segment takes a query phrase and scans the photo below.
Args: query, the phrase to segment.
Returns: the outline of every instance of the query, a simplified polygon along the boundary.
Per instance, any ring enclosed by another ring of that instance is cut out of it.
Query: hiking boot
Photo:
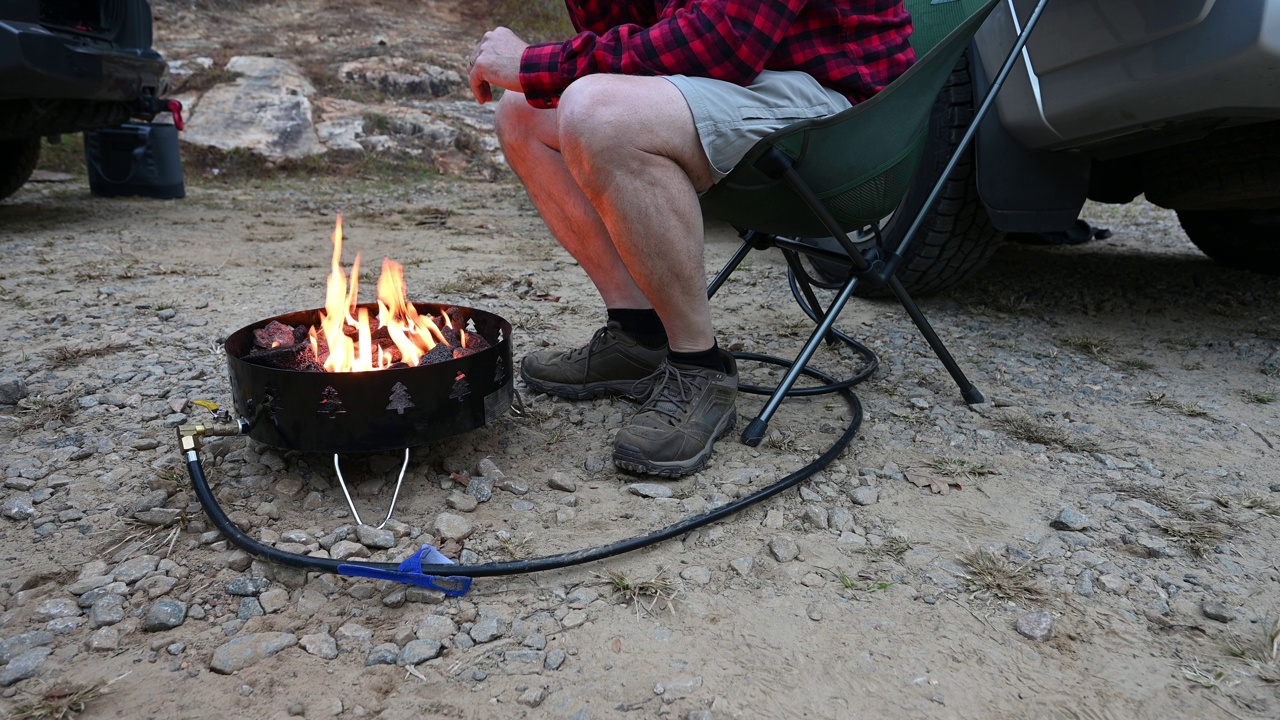
[[[638,384],[637,389],[647,389],[646,399],[637,414],[616,434],[613,458],[615,464],[625,470],[674,478],[700,471],[708,462],[715,442],[736,424],[735,400],[738,388],[738,378],[735,360],[729,352],[720,351],[727,373],[701,367],[677,365],[666,361],[648,378]]]
[[[637,382],[652,374],[665,358],[668,351],[667,344],[655,349],[646,348],[621,329],[617,322],[610,321],[606,326],[597,331],[587,345],[570,351],[545,351],[524,357],[521,366],[521,376],[527,386],[536,391],[573,399],[585,399],[605,395],[630,396]]]

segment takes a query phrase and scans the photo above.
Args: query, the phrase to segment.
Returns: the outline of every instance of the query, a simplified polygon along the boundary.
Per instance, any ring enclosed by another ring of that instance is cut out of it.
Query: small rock
[[[117,650],[119,646],[119,631],[113,627],[101,627],[92,633],[86,643],[87,648],[91,651],[97,651],[108,652]]]
[[[806,612],[809,619],[815,622],[821,621],[823,617],[821,610],[816,604],[811,604],[806,608]]]
[[[446,639],[452,637],[457,634],[458,630],[456,623],[450,618],[446,616],[433,614],[424,618],[414,631],[416,638],[441,643]]]
[[[749,557],[741,557],[729,562],[730,567],[742,577],[746,577],[750,572],[754,563],[753,558]]]
[[[876,504],[879,498],[879,489],[872,486],[860,486],[850,490],[848,493],[850,498],[856,505],[863,506],[868,506]]]
[[[476,499],[479,503],[483,503],[487,502],[491,499],[495,483],[495,479],[488,477],[480,476],[471,478],[466,489],[466,493]]]
[[[565,474],[560,472],[554,472],[548,482],[548,486],[552,489],[559,490],[570,493],[576,492],[577,487],[576,483],[572,478]]]
[[[134,513],[134,518],[147,525],[158,527],[167,527],[173,525],[183,514],[183,510],[176,508],[154,508]]]
[[[561,626],[565,629],[572,629],[584,625],[589,617],[584,610],[570,610],[561,621]]]
[[[785,525],[785,516],[781,509],[774,508],[767,512],[762,524],[766,529],[775,530],[781,530]]]
[[[397,658],[396,664],[402,666],[414,666],[438,656],[442,648],[442,644],[434,640],[415,639],[407,643],[400,651]]]
[[[15,405],[28,396],[28,389],[26,381],[21,377],[14,375],[4,375],[0,377],[0,405]]]
[[[233,579],[225,585],[225,589],[228,594],[239,597],[255,597],[266,591],[270,586],[270,580],[263,577],[248,577],[246,576]]]
[[[337,641],[330,635],[322,633],[304,635],[299,642],[300,646],[309,654],[328,660],[335,659],[338,655]]]
[[[526,495],[529,491],[529,486],[525,483],[518,480],[510,479],[500,480],[496,485],[497,489],[519,496]]]
[[[653,499],[662,498],[671,498],[675,494],[669,485],[653,483],[634,483],[627,486],[628,490],[633,494],[641,497]]]
[[[360,543],[344,540],[333,543],[329,551],[330,557],[335,560],[343,561],[355,558],[366,558],[370,557],[370,553],[369,549]]]
[[[1119,595],[1123,595],[1128,590],[1129,584],[1122,576],[1112,573],[1108,573],[1097,578],[1097,583],[1104,591]]]
[[[253,559],[245,550],[236,549],[228,554],[226,562],[227,568],[237,572],[244,572],[252,565]]]
[[[518,703],[532,708],[536,708],[542,703],[545,698],[545,690],[540,687],[534,687],[527,690],[516,699]]]
[[[396,539],[394,533],[387,529],[381,529],[366,525],[361,525],[356,528],[357,538],[359,542],[369,548],[381,549],[389,549],[395,547],[396,543]]]
[[[446,504],[451,508],[460,512],[469,513],[475,511],[478,506],[479,502],[475,497],[464,492],[455,490],[450,493],[446,500]]]
[[[776,536],[770,540],[769,545],[770,552],[778,562],[784,563],[793,560],[799,556],[800,551],[798,545],[792,540],[785,536]]]
[[[544,663],[544,668],[551,670],[558,670],[563,664],[567,658],[567,653],[562,649],[557,648],[547,652]]]
[[[144,616],[142,624],[143,631],[154,632],[172,629],[181,625],[186,618],[186,605],[176,600],[167,599],[159,601],[152,605]]]
[[[1093,528],[1093,522],[1080,511],[1070,507],[1063,507],[1055,520],[1049,524],[1055,529],[1070,531],[1081,531]]]
[[[214,652],[210,669],[221,674],[229,674],[249,667],[284,650],[297,644],[297,637],[290,633],[278,632],[263,632],[238,637],[218,647]]]
[[[374,647],[370,651],[365,662],[365,666],[386,665],[395,665],[401,650],[393,643],[385,643]]]
[[[91,627],[96,628],[116,624],[124,619],[126,608],[124,598],[118,595],[108,594],[94,602],[89,611],[89,621]]]
[[[41,669],[45,661],[52,652],[51,648],[41,646],[32,648],[15,657],[0,672],[0,686],[7,687],[17,682],[34,677]]]
[[[442,513],[436,517],[432,527],[432,532],[446,540],[463,540],[472,534],[474,527],[470,520],[451,513]]]
[[[19,493],[7,499],[0,508],[0,513],[10,519],[19,521],[29,519],[35,515],[36,511],[33,496],[26,493]]]
[[[8,663],[15,657],[24,653],[33,648],[51,644],[55,641],[52,632],[41,630],[21,634],[0,642],[0,665]]]
[[[506,632],[502,622],[496,618],[485,618],[475,623],[469,632],[469,636],[478,643],[483,643],[490,642],[500,637]]]
[[[78,617],[81,613],[81,609],[76,601],[68,598],[56,598],[41,603],[33,613],[32,618],[35,622],[45,622],[60,618]]]
[[[1205,601],[1202,605],[1202,612],[1208,618],[1223,623],[1229,623],[1235,619],[1234,615],[1223,603],[1212,601]]]
[[[268,614],[279,612],[288,606],[290,599],[289,592],[281,588],[275,588],[264,593],[257,598],[264,611]]]
[[[477,468],[477,475],[491,478],[495,480],[500,480],[506,477],[504,473],[490,458],[486,457],[479,462]]]
[[[128,560],[118,566],[113,574],[114,581],[123,582],[130,585],[158,569],[159,557],[147,555]]]
[[[1036,642],[1044,642],[1052,638],[1054,634],[1051,615],[1045,611],[1033,611],[1025,614],[1018,618],[1016,625],[1017,632],[1027,638]]]
[[[711,581],[712,573],[710,569],[705,567],[695,566],[682,570],[680,574],[681,578],[696,585],[706,585]]]

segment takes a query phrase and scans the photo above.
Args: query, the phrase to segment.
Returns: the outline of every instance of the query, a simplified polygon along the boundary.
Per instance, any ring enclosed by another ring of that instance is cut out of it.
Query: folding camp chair
[[[816,388],[793,389],[821,342],[840,338],[858,347],[832,327],[859,284],[890,288],[958,386],[966,404],[982,403],[985,399],[965,375],[895,274],[911,243],[1021,53],[1048,0],[1040,0],[1024,26],[967,131],[896,249],[884,248],[877,223],[899,209],[924,156],[931,112],[936,98],[976,31],[1001,0],[904,0],[914,25],[911,43],[918,59],[911,68],[872,98],[834,116],[795,123],[760,140],[729,175],[702,196],[704,215],[726,221],[740,230],[744,243],[707,288],[711,298],[753,249],[780,248],[787,259],[794,296],[818,325],[776,389],[742,388],[771,396],[741,436],[744,443],[756,447],[765,435],[768,423],[785,397],[831,391],[854,380]],[[851,273],[824,311],[799,260],[799,255],[823,258],[850,267]],[[833,252],[797,238],[833,236],[844,252]],[[866,229],[877,241],[861,249],[847,233]],[[747,360],[765,358],[743,354]]]

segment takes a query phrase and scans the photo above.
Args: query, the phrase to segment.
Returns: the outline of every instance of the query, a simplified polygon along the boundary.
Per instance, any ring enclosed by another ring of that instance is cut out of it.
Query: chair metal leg
[[[984,403],[985,399],[981,392],[969,381],[942,341],[899,279],[894,275],[887,283],[935,354],[945,367],[960,390],[965,403],[971,405]]]
[[[786,374],[755,419],[750,422],[741,437],[744,444],[754,447],[759,445],[765,435],[769,422],[791,389],[818,348],[831,330],[835,320],[852,296],[858,281],[857,276],[853,276],[845,283],[799,354],[789,368]]]

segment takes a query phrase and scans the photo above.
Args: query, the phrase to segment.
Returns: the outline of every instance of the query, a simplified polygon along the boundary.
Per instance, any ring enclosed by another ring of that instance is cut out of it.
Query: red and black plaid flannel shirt
[[[580,33],[566,42],[531,45],[523,53],[520,76],[522,88],[531,106],[546,108],[555,106],[561,93],[573,80],[596,73],[705,76],[746,86],[762,69],[806,71],[824,85],[843,93],[854,103],[868,99],[904,71],[915,59],[909,44],[910,19],[900,0],[566,0],[571,20]]]

